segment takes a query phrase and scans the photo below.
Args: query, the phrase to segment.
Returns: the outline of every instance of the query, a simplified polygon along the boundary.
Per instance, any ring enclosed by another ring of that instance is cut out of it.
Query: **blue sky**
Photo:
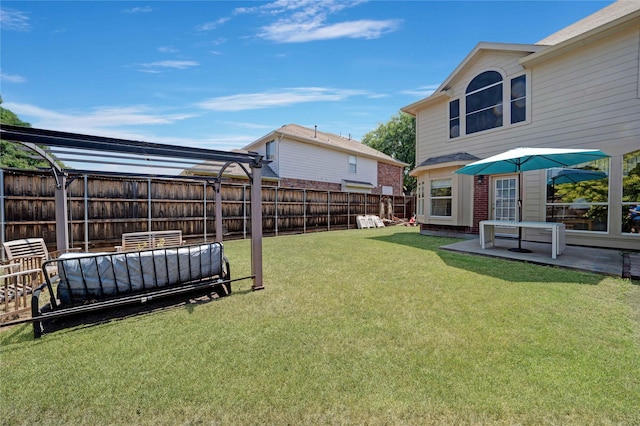
[[[225,150],[240,148],[283,125],[293,123],[358,139],[398,113],[400,108],[429,95],[455,68],[478,42],[533,43],[611,3],[607,1],[373,1],[360,0],[223,1],[1,1],[0,90],[5,106],[38,128]]]

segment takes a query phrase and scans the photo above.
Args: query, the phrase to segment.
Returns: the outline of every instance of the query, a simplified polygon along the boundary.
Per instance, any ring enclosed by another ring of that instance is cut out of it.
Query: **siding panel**
[[[341,183],[343,179],[368,182],[377,186],[377,161],[361,157],[357,158],[357,174],[349,173],[349,164],[348,160],[350,154],[338,151],[328,150],[321,147],[283,139],[280,144],[279,156],[280,178],[292,178]]]

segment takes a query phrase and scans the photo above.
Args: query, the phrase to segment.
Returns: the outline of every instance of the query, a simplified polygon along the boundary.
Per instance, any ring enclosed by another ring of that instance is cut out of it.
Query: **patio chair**
[[[43,238],[29,238],[25,239],[15,240],[4,242],[3,245],[7,258],[9,264],[19,264],[18,272],[41,268],[43,263],[47,260],[56,258],[65,251],[57,251],[49,252]],[[48,269],[49,275],[53,276],[57,272],[53,269]],[[71,249],[68,251],[79,251],[79,249]],[[41,281],[44,282],[44,276]]]

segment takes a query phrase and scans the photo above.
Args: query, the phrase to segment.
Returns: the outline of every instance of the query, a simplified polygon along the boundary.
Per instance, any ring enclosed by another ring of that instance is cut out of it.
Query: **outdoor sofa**
[[[225,296],[231,293],[231,277],[228,259],[224,255],[222,243],[214,242],[201,244],[124,252],[88,254],[67,254],[43,264],[46,281],[33,292],[32,301],[32,312],[35,338],[39,337],[46,329],[48,321],[67,315],[74,315],[131,304],[142,303],[155,299],[195,291],[209,291],[217,296]],[[45,272],[50,268],[57,269],[58,276],[51,277]]]

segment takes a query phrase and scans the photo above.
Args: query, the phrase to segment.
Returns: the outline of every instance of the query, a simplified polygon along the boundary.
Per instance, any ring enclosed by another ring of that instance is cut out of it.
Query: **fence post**
[[[88,215],[89,217],[88,210],[88,175],[84,173],[83,177],[84,185],[84,251],[89,252],[89,230]]]
[[[152,210],[151,212],[152,206],[151,185],[151,179],[149,178],[147,179],[148,187],[148,231],[152,231]]]
[[[307,218],[306,217],[306,189],[303,189],[303,233],[306,233]]]
[[[350,193],[347,193],[347,229],[350,229]]]
[[[207,242],[207,182],[205,179],[203,182],[203,238],[204,242]]]
[[[246,195],[246,186],[244,183],[242,186],[242,191],[243,211],[243,239],[247,238],[247,213],[246,202],[247,204]]]
[[[327,209],[328,207],[327,215],[327,219],[328,221],[327,226],[327,230],[330,231],[331,210],[331,205],[330,201],[331,199],[331,192],[329,191],[327,191],[328,198],[327,201]]]

